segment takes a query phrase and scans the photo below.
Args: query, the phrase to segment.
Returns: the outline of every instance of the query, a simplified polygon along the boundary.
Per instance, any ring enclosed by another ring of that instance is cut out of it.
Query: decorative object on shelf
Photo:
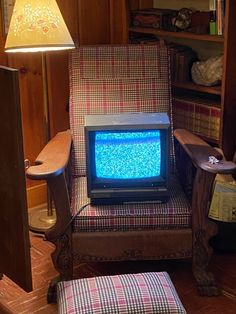
[[[191,24],[187,31],[190,32],[197,34],[207,34],[209,33],[210,15],[210,11],[196,11],[195,13],[194,11],[191,17]]]
[[[169,31],[174,30],[173,27],[172,22],[172,18],[177,15],[178,11],[169,9],[164,9],[154,8],[156,9],[135,10],[131,11],[131,24],[134,26],[139,27],[143,27],[159,29],[167,30]]]
[[[197,55],[189,46],[177,44],[172,42],[167,42],[167,46],[169,50],[170,54],[170,62],[171,78],[172,82],[177,82],[182,83],[188,81],[190,81],[191,77],[190,73],[193,62],[197,60]]]
[[[191,19],[193,12],[193,10],[188,8],[184,8],[180,9],[177,15],[177,16],[172,18],[172,23],[176,30],[185,30],[190,27],[191,23]]]
[[[187,8],[184,8],[180,9],[176,17],[172,18],[172,23],[175,30],[176,31],[185,31],[198,34],[208,34],[209,32],[210,12],[208,11],[198,11],[194,9]]]
[[[11,20],[5,46],[5,52],[41,52],[42,60],[42,81],[43,85],[44,109],[45,142],[49,142],[50,136],[49,105],[47,83],[47,73],[46,60],[44,52],[71,49],[75,47],[72,39],[55,0],[16,0],[15,3]],[[55,224],[56,219],[54,211],[53,211],[49,192],[48,197],[47,208],[36,209],[35,211],[30,212],[29,219],[30,230],[38,232],[44,232]]]
[[[223,57],[222,55],[220,56],[212,57],[208,59],[205,61],[198,61],[193,63],[191,70],[192,80],[197,84],[207,86],[213,86],[221,84],[223,65]]]
[[[221,161],[214,156],[209,156],[209,161],[208,159],[209,163],[214,164],[220,163],[218,162]]]

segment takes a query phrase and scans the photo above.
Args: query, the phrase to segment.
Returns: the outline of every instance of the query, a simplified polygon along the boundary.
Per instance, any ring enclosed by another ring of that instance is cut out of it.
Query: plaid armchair
[[[221,160],[221,155],[202,140],[185,130],[177,130],[173,133],[171,92],[167,48],[163,45],[133,45],[82,47],[73,51],[70,56],[70,131],[61,132],[51,140],[37,158],[36,165],[27,169],[27,176],[32,179],[46,179],[55,203],[57,218],[56,225],[46,233],[46,238],[57,246],[52,256],[53,262],[60,275],[58,280],[67,280],[73,278],[73,267],[77,262],[102,261],[148,260],[192,258],[193,272],[196,279],[199,293],[203,295],[217,295],[219,290],[212,274],[207,271],[212,251],[208,243],[210,238],[217,232],[216,225],[208,219],[208,207],[212,184],[216,173],[230,173],[234,167],[231,163],[223,162],[213,165],[208,162],[208,158],[211,154]],[[96,206],[90,204],[77,215],[79,209],[89,202],[86,193],[86,173],[84,139],[84,116],[88,114],[111,114],[124,112],[167,112],[171,120],[171,194],[169,202],[162,204],[155,203],[147,204],[104,205]],[[176,174],[179,174],[180,181],[185,182],[184,176],[188,162],[195,166],[195,179],[190,200],[186,197]],[[175,149],[181,155],[180,161],[176,161]],[[49,292],[54,293],[54,283]],[[174,148],[174,137],[177,144]],[[49,302],[53,296],[49,294]]]

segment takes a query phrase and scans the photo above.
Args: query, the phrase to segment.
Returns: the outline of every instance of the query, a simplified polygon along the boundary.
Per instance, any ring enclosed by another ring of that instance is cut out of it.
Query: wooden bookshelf
[[[127,35],[127,43],[130,34],[150,34],[156,37],[165,38],[178,44],[194,46],[194,50],[198,49],[200,53],[205,53],[209,46],[209,55],[215,55],[214,45],[220,52],[220,45],[222,48],[222,52],[224,56],[223,65],[222,85],[218,86],[210,87],[198,85],[191,82],[186,82],[182,83],[176,82],[172,82],[173,94],[177,93],[184,94],[192,91],[195,95],[199,93],[204,99],[204,93],[206,98],[213,97],[217,99],[221,108],[220,129],[220,139],[218,144],[222,148],[227,159],[232,160],[236,149],[235,139],[236,129],[236,108],[235,104],[236,94],[236,81],[234,78],[236,71],[236,64],[235,60],[236,50],[236,38],[235,34],[236,22],[236,0],[225,0],[224,33],[223,35],[198,34],[184,31],[180,31],[176,32],[144,27],[132,26],[130,11],[135,10],[153,7],[176,9],[183,7],[191,7],[195,1],[178,1],[178,5],[170,0],[159,1],[159,0],[145,2],[145,0],[122,0],[126,4],[125,17],[127,21],[126,25]],[[205,139],[209,142],[215,142],[210,139]],[[198,5],[196,1],[196,6]]]
[[[158,36],[166,36],[175,38],[188,39],[203,41],[214,42],[223,43],[224,41],[224,37],[222,36],[217,35],[201,34],[197,34],[189,32],[174,32],[156,29],[152,28],[134,27],[129,27],[129,31],[132,32],[139,33],[152,34]]]
[[[181,88],[189,90],[193,90],[194,91],[206,93],[216,95],[221,95],[221,86],[216,86],[210,87],[198,85],[192,82],[187,82],[181,83],[177,82],[173,82],[172,85],[172,87],[177,88]]]
[[[221,86],[210,87],[198,85],[191,82],[178,83],[173,83],[173,95],[177,94],[184,95],[187,93],[199,94],[203,99],[212,98],[216,99],[221,109],[220,126],[220,135],[219,146],[223,149],[226,159],[232,160],[236,150],[235,133],[236,135],[236,108],[235,104],[236,96],[236,79],[235,81],[236,65],[235,59],[236,51],[236,38],[235,34],[236,24],[236,0],[225,0],[224,31],[223,35],[198,34],[189,32],[176,32],[144,27],[133,26],[131,19],[131,11],[140,9],[141,10],[152,8],[167,8],[177,10],[186,7],[195,7],[202,11],[207,11],[209,7],[209,1],[203,0],[199,1],[189,0],[183,1],[161,0],[110,0],[110,5],[111,13],[110,17],[111,33],[111,43],[116,44],[121,43],[125,44],[129,43],[130,35],[142,34],[146,35],[149,34],[166,39],[170,42],[182,45],[190,46],[195,52],[199,54],[200,60],[205,60],[211,56],[216,56],[222,53],[224,57],[223,64],[222,82]]]

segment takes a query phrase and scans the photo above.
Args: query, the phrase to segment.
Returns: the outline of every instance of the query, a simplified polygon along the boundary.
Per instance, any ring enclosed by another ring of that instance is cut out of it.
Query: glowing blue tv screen
[[[113,132],[97,131],[95,135],[95,168],[97,178],[112,179],[129,179],[150,178],[160,176],[161,162],[161,151],[160,130],[144,130],[141,132],[124,132],[117,131]]]
[[[90,115],[85,117],[85,142],[86,162],[87,194],[93,204],[118,204],[128,202],[167,201],[169,197],[169,150],[170,122],[167,113],[124,113],[120,114]]]

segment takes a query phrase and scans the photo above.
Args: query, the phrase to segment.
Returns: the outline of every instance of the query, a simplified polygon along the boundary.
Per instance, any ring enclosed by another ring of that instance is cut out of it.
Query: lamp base
[[[56,220],[56,215],[54,210],[52,211],[52,215],[48,215],[48,209],[46,208],[35,208],[29,212],[29,229],[34,232],[43,233],[44,233],[55,224]]]

